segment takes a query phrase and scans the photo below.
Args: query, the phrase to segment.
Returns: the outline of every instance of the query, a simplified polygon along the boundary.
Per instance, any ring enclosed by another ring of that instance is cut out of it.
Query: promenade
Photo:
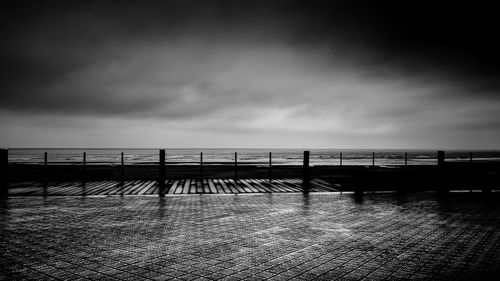
[[[334,192],[338,191],[339,184],[333,185],[320,179],[315,178],[310,180],[309,184],[304,184],[303,179],[293,178],[275,179],[271,181],[267,179],[240,179],[236,180],[232,179],[214,178],[203,179],[197,178],[186,178],[184,179],[175,179],[165,180],[164,189],[164,194],[228,194],[251,193],[273,193],[306,192]],[[91,195],[158,195],[160,188],[158,181],[154,180],[130,180],[126,181],[106,180],[98,181],[82,182],[78,181],[54,182],[23,182],[11,183],[9,186],[9,194],[15,196],[38,196],[42,195],[49,196],[82,195],[86,196]]]
[[[326,193],[301,193],[168,195],[164,198],[153,196],[50,196],[13,196],[0,202],[0,280],[407,280],[488,280],[500,275],[500,206],[498,193],[453,193],[444,199],[433,193],[410,194],[406,196],[389,193],[365,194],[364,198],[355,198],[352,194]]]

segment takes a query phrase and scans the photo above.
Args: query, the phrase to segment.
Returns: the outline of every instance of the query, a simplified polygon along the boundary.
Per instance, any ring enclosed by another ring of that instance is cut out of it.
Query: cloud
[[[497,66],[486,61],[479,50],[486,44],[486,52],[494,62],[498,56],[490,51],[498,44],[485,33],[473,36],[468,29],[464,34],[465,38],[477,38],[481,46],[456,44],[460,32],[453,29],[441,41],[428,23],[415,27],[423,21],[418,13],[427,11],[419,6],[413,13],[404,7],[389,5],[385,2],[379,6],[318,1],[311,4],[301,1],[203,1],[162,1],[144,5],[137,2],[125,3],[109,1],[69,2],[50,1],[27,7],[8,6],[2,20],[0,55],[2,77],[0,111],[9,121],[23,114],[26,126],[40,126],[27,121],[28,116],[51,122],[57,119],[72,120],[75,125],[99,123],[122,128],[140,126],[143,131],[149,128],[152,135],[178,134],[181,138],[192,137],[197,131],[222,143],[222,136],[263,136],[294,139],[294,134],[313,134],[319,138],[317,145],[335,137],[349,143],[349,138],[372,137],[410,141],[405,135],[415,137],[433,135],[456,136],[458,131],[471,134],[480,131],[497,139],[500,128],[493,112],[500,110],[500,92]],[[429,12],[437,30],[450,26]],[[443,15],[444,19],[457,21],[457,17]],[[457,28],[464,28],[464,22],[457,22]],[[458,8],[459,15],[466,11]],[[18,128],[25,126],[16,121]],[[474,22],[472,29],[480,26]]]
[[[333,49],[329,46],[302,46],[288,45],[282,42],[271,42],[255,44],[253,40],[235,40],[234,36],[207,41],[188,35],[174,40],[162,38],[154,41],[130,43],[116,50],[112,47],[89,63],[73,68],[62,65],[60,75],[55,75],[50,71],[43,71],[49,75],[38,83],[26,83],[27,89],[6,97],[2,105],[6,110],[67,115],[173,120],[177,122],[189,120],[213,130],[222,124],[223,130],[248,130],[285,129],[293,131],[325,130],[382,133],[404,129],[404,124],[418,123],[422,126],[428,126],[437,120],[458,120],[454,113],[433,118],[434,112],[454,112],[469,105],[467,89],[435,70],[420,75],[404,76],[390,65],[380,64],[369,67],[342,56],[342,52]],[[477,108],[482,108],[486,103],[497,104],[488,95],[475,97]],[[371,71],[389,73],[382,77],[365,76]]]

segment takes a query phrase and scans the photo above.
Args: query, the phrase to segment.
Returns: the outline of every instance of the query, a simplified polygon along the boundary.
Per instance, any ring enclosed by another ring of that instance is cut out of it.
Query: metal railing
[[[47,185],[49,177],[49,166],[78,166],[82,168],[73,172],[81,172],[81,179],[84,184],[87,180],[89,170],[94,166],[110,166],[118,169],[119,180],[123,182],[126,177],[125,166],[150,166],[153,173],[157,165],[157,177],[161,188],[167,177],[169,168],[176,166],[189,170],[189,174],[201,177],[209,176],[208,170],[216,166],[226,170],[227,174],[232,172],[232,176],[236,182],[243,167],[258,167],[261,171],[266,170],[268,179],[272,182],[274,170],[278,167],[287,166],[301,168],[302,179],[307,182],[310,177],[310,166],[332,166],[340,168],[348,166],[366,166],[370,167],[383,166],[400,166],[419,165],[419,158],[415,159],[416,152],[402,152],[384,153],[382,158],[375,152],[371,152],[371,159],[366,159],[367,152],[353,153],[347,157],[343,151],[338,152],[337,157],[332,153],[324,154],[317,152],[303,151],[302,158],[288,153],[286,161],[282,161],[273,159],[273,151],[256,158],[254,153],[251,157],[244,154],[242,158],[238,157],[238,152],[234,152],[234,158],[219,154],[215,157],[217,161],[207,161],[207,156],[203,151],[199,152],[199,159],[194,161],[193,156],[178,158],[173,149],[172,154],[167,154],[165,149],[160,149],[157,154],[141,154],[135,153],[128,155],[123,152],[117,154],[103,153],[89,154],[85,151],[80,151],[80,161],[75,161],[77,153],[65,154],[55,153],[55,159],[49,159],[50,154],[45,150],[42,156],[17,157],[9,161],[9,150],[1,149],[0,158],[2,164],[0,168],[1,175],[2,195],[8,187],[9,177],[9,166],[16,165],[34,165],[42,168],[43,180]],[[463,152],[451,152],[447,161],[458,162],[474,162],[473,152],[467,153]],[[445,163],[445,151],[438,151],[435,157],[424,155],[425,163],[434,163],[439,166]],[[283,153],[281,152],[278,158],[283,159]],[[478,161],[484,161],[484,158],[479,157]],[[213,153],[208,156],[214,157]]]

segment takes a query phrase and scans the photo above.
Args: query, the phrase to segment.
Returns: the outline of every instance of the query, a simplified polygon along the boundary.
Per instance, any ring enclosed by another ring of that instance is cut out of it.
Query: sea
[[[153,164],[159,162],[159,149],[89,148],[15,148],[9,150],[9,163],[22,163],[43,164],[47,152],[47,161],[52,164],[82,164],[85,155],[85,162],[90,165],[95,164],[104,164],[117,165],[121,163],[121,153],[125,164]],[[270,160],[273,165],[302,165],[303,161],[304,149],[261,149],[207,148],[201,149],[173,148],[166,150],[166,162],[170,165],[180,164],[199,165],[201,161],[207,164],[217,164],[234,163],[236,157],[237,163],[242,164],[269,165]],[[310,153],[310,166],[325,165],[364,165],[390,166],[405,165],[405,161],[409,165],[437,165],[437,150],[396,149],[388,150],[358,149],[307,149]],[[500,161],[500,150],[446,150],[445,155],[446,161]]]

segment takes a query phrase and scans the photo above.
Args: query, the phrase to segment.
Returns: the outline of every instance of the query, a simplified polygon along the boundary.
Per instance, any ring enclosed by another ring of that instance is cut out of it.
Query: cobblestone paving
[[[103,280],[265,280],[476,280],[492,279],[500,274],[500,198],[495,194],[486,199],[479,194],[452,194],[448,200],[437,200],[436,194],[420,194],[401,197],[395,194],[367,194],[362,202],[349,194],[315,193],[309,194],[209,195],[170,196],[163,198],[142,196],[132,197],[11,197],[0,204],[0,279],[5,280]]]

